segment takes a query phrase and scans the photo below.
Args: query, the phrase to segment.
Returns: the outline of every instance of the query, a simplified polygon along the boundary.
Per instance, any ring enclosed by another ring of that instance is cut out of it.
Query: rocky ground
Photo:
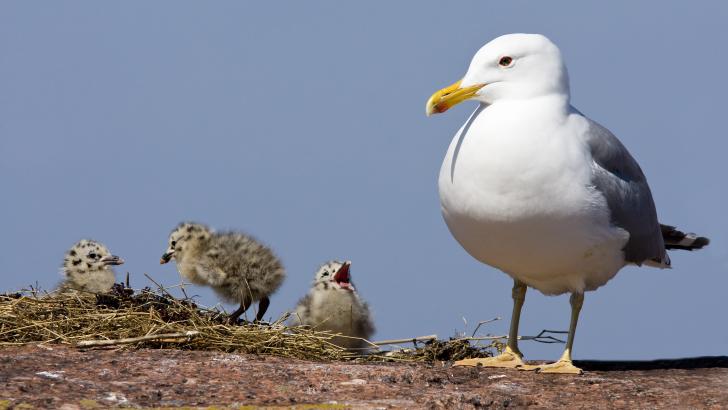
[[[13,408],[95,409],[114,407],[203,407],[213,406],[237,408],[246,405],[267,407],[292,406],[300,408],[504,408],[508,407],[631,408],[728,408],[728,357],[703,358],[650,362],[578,362],[587,371],[581,376],[547,375],[507,370],[452,367],[445,362],[433,365],[392,363],[380,364],[329,363],[211,352],[168,350],[128,350],[102,349],[84,351],[59,345],[35,346],[0,348],[0,409]]]

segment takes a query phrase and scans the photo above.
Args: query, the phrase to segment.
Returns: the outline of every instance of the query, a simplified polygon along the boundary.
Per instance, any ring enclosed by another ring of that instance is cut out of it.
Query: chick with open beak
[[[296,309],[291,324],[308,326],[318,330],[324,330],[340,334],[332,339],[333,343],[353,351],[364,352],[366,348],[371,346],[367,341],[373,334],[375,330],[371,313],[367,304],[360,296],[351,280],[351,261],[330,261],[321,266],[316,273],[312,287],[307,295],[301,299]]]
[[[345,261],[333,276],[330,281],[333,282],[333,285],[350,291],[355,291],[350,279],[350,272],[351,261]]]

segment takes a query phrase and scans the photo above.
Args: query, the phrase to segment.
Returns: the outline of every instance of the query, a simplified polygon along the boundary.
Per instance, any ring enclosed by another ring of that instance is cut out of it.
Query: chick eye
[[[176,241],[171,241],[170,245],[173,247],[177,246],[176,245]]]
[[[499,61],[499,65],[503,67],[508,67],[512,65],[513,63],[513,58],[509,56],[502,56]]]
[[[322,277],[325,277],[329,275],[329,273],[328,272],[324,272],[322,275]]]
[[[95,253],[92,252],[88,254],[88,258],[89,257],[93,259],[96,259],[98,255]]]

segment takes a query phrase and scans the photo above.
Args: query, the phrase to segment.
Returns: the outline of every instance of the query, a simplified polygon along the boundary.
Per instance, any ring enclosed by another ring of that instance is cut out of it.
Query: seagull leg
[[[270,302],[269,298],[265,296],[264,295],[259,302],[258,312],[256,316],[256,322],[260,322],[265,314],[269,306]]]
[[[584,297],[583,293],[572,293],[570,298],[571,310],[571,316],[569,332],[565,350],[560,359],[555,363],[540,365],[527,365],[519,368],[523,370],[535,370],[541,373],[572,374],[581,374],[584,372],[580,369],[572,364],[571,353],[573,345],[574,337],[579,315],[583,304]]]
[[[485,367],[510,368],[516,368],[523,365],[522,356],[523,356],[518,347],[518,331],[521,311],[525,298],[527,288],[525,284],[515,279],[512,291],[513,305],[513,309],[507,345],[505,349],[502,353],[495,357],[466,359],[454,362],[454,366],[476,366],[481,365]]]
[[[243,299],[240,306],[237,310],[230,314],[227,321],[231,324],[235,324],[240,316],[245,313],[252,303],[250,297],[246,295]]]

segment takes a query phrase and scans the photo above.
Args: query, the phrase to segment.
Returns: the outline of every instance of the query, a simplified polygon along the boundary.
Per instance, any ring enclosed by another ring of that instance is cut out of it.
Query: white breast
[[[356,316],[360,309],[358,305],[360,304],[353,292],[342,290],[321,290],[312,292],[311,315],[308,319],[308,325],[347,335],[352,335],[354,327],[354,322],[358,319]]]
[[[582,115],[568,112],[568,104],[560,110],[553,110],[554,103],[546,97],[525,102],[504,102],[479,108],[453,139],[442,165],[439,178],[439,190],[443,215],[452,234],[473,257],[497,268],[547,294],[592,290],[606,283],[624,264],[622,249],[628,238],[627,231],[611,226],[605,198],[590,186],[591,156],[580,136],[587,127]]]
[[[373,333],[374,329],[368,307],[359,297],[357,293],[351,291],[326,287],[327,288],[313,288],[309,295],[308,305],[301,304],[297,307],[294,319],[294,324],[311,326],[313,328],[343,335],[344,337],[334,337],[331,342],[342,347],[352,349],[361,349],[369,345],[361,339],[369,339]]]

